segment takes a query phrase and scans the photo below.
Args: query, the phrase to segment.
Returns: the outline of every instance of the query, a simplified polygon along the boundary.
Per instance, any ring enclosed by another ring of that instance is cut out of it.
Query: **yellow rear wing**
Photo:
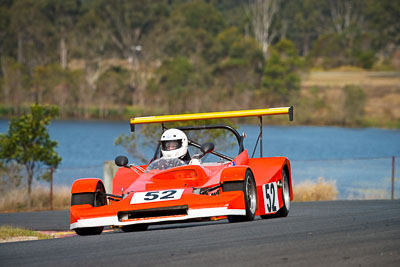
[[[244,110],[234,111],[204,113],[183,114],[175,115],[152,116],[144,117],[138,117],[130,119],[131,131],[134,132],[136,123],[137,124],[162,123],[170,122],[185,121],[203,120],[212,119],[233,118],[246,117],[251,117],[256,116],[261,118],[263,116],[289,114],[289,120],[292,121],[293,119],[293,106],[290,107],[271,108],[265,109]]]

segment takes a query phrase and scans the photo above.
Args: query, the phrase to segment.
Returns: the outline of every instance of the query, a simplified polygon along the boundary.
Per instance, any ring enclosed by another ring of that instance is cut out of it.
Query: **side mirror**
[[[115,159],[115,164],[120,167],[126,167],[128,164],[128,158],[125,156],[117,156]]]
[[[213,151],[215,146],[214,145],[213,143],[209,142],[202,144],[200,148],[201,151],[204,155],[209,153]]]

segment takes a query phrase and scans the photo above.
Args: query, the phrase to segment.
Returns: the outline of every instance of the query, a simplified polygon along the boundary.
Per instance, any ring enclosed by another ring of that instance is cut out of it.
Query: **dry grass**
[[[341,109],[340,104],[343,103],[344,96],[341,89],[347,85],[355,85],[362,88],[367,98],[365,109],[365,117],[366,121],[373,125],[377,125],[381,127],[387,124],[392,125],[394,120],[400,120],[400,73],[395,71],[389,72],[367,71],[349,71],[345,69],[333,71],[317,71],[311,72],[302,77],[302,95],[307,96],[311,87],[318,87],[321,91],[321,97],[326,99],[326,105],[330,106],[328,117],[333,113],[336,115]]]
[[[349,84],[356,85],[363,87],[365,86],[382,87],[394,87],[398,88],[400,80],[400,74],[397,72],[382,72],[360,71],[314,71],[316,72],[311,72],[304,76],[302,80],[302,86],[306,87],[317,86],[329,86],[333,87],[337,86],[342,87]]]
[[[8,191],[4,193],[0,196],[0,212],[12,212],[27,211],[50,210],[50,203],[49,188],[47,187],[40,186],[32,188],[32,208],[28,210],[27,201],[27,189],[15,189]],[[53,208],[57,210],[64,209],[68,209],[70,205],[70,189],[65,186],[61,187],[55,187],[53,194]]]
[[[336,181],[326,181],[321,177],[315,182],[307,180],[293,187],[293,194],[294,198],[293,201],[301,202],[302,201],[322,201],[335,200],[337,199],[338,191],[336,187]]]

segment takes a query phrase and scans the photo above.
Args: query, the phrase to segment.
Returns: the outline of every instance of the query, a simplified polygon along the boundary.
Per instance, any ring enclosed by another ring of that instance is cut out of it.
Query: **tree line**
[[[151,1],[125,0],[0,0],[0,115],[10,116],[25,113],[31,103],[59,105],[62,117],[85,118],[96,118],[129,117],[133,115],[166,113],[210,111],[283,105],[292,104],[300,88],[300,74],[311,68],[329,69],[344,65],[358,66],[365,69],[390,67],[390,60],[394,51],[400,45],[398,16],[400,9],[400,2],[388,0],[287,0],[241,0],[157,0]]]

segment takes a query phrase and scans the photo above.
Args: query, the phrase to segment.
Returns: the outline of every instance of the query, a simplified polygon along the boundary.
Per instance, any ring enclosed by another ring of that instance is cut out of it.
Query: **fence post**
[[[391,195],[391,200],[394,200],[394,189],[395,173],[395,156],[392,156],[392,186],[391,190],[392,188]]]
[[[105,161],[104,164],[104,183],[107,194],[112,192],[112,184],[113,178],[118,169],[114,162],[115,161]]]
[[[50,210],[53,210],[53,177],[54,169],[52,166],[50,169]]]

